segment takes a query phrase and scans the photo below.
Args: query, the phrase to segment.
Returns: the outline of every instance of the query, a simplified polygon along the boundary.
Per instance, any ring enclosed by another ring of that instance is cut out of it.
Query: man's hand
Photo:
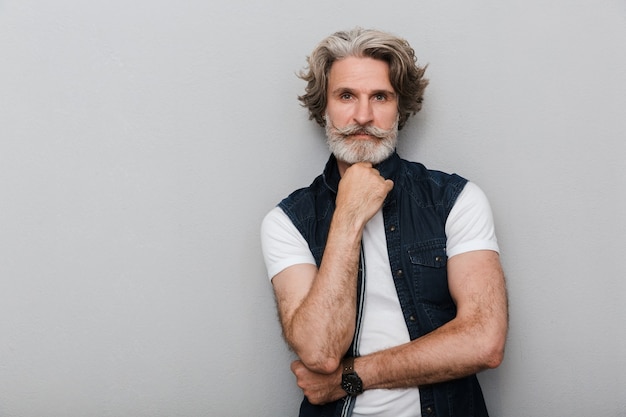
[[[337,400],[346,396],[346,392],[341,387],[341,378],[342,372],[340,367],[331,374],[323,374],[310,371],[301,361],[297,360],[291,363],[291,369],[297,379],[297,383],[311,404],[320,405],[328,403]]]
[[[393,188],[393,181],[383,178],[377,169],[373,168],[371,163],[365,162],[361,162],[353,165],[347,168],[340,182],[336,201],[337,209],[337,214],[345,215],[353,224],[363,227],[376,213],[382,206],[387,195]]]

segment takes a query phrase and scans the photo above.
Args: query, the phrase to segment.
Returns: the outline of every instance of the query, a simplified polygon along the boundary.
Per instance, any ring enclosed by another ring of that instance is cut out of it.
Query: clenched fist
[[[387,195],[393,188],[393,181],[382,177],[377,169],[373,168],[372,164],[368,162],[360,162],[347,168],[339,184],[338,193],[336,201],[336,211],[339,215],[346,216],[346,219],[355,226],[362,227],[371,219],[382,206]]]

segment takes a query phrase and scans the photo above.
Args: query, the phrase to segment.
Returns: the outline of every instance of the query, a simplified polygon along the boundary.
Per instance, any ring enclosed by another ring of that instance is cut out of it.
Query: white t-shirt
[[[358,345],[359,355],[364,355],[409,342],[410,338],[395,289],[388,256],[382,209],[366,225],[362,237],[366,276],[362,325]],[[484,193],[476,184],[468,182],[457,199],[448,217],[445,227],[448,257],[475,250],[499,250],[497,242],[491,209]],[[263,220],[261,234],[263,254],[270,279],[289,266],[306,263],[315,265],[315,261],[304,238],[282,210],[276,206]],[[368,390],[357,397],[353,417],[371,416],[386,417],[417,417],[421,415],[419,404],[419,388],[388,390]]]

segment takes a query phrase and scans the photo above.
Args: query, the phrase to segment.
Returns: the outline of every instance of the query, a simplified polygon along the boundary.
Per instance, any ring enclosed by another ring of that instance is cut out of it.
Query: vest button
[[[429,406],[430,407],[427,407],[425,411],[429,414],[432,414],[433,412],[433,408]]]
[[[396,230],[396,226],[395,225],[391,225],[393,226],[390,226],[389,230],[392,232],[394,232]]]
[[[401,269],[397,271],[396,275],[398,276],[402,276],[403,274],[403,269],[402,271]]]
[[[413,315],[412,314],[409,318],[409,319],[411,322],[415,322],[416,321],[416,317]]]

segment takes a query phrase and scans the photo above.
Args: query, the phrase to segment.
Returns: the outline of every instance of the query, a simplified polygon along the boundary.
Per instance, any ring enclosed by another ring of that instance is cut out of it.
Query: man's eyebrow
[[[353,91],[353,89],[348,87],[344,87],[340,86],[341,87],[338,87],[332,91],[331,90],[331,94],[335,94],[348,92],[352,93]]]
[[[382,94],[394,97],[396,96],[396,94],[393,90],[381,89],[380,90],[376,90],[372,91],[372,95]]]
[[[383,89],[377,89],[370,92],[368,93],[371,95],[375,95],[382,94],[394,97],[397,95],[393,90]],[[353,88],[340,86],[335,89],[330,93],[332,94],[349,93],[354,93],[354,89]]]

